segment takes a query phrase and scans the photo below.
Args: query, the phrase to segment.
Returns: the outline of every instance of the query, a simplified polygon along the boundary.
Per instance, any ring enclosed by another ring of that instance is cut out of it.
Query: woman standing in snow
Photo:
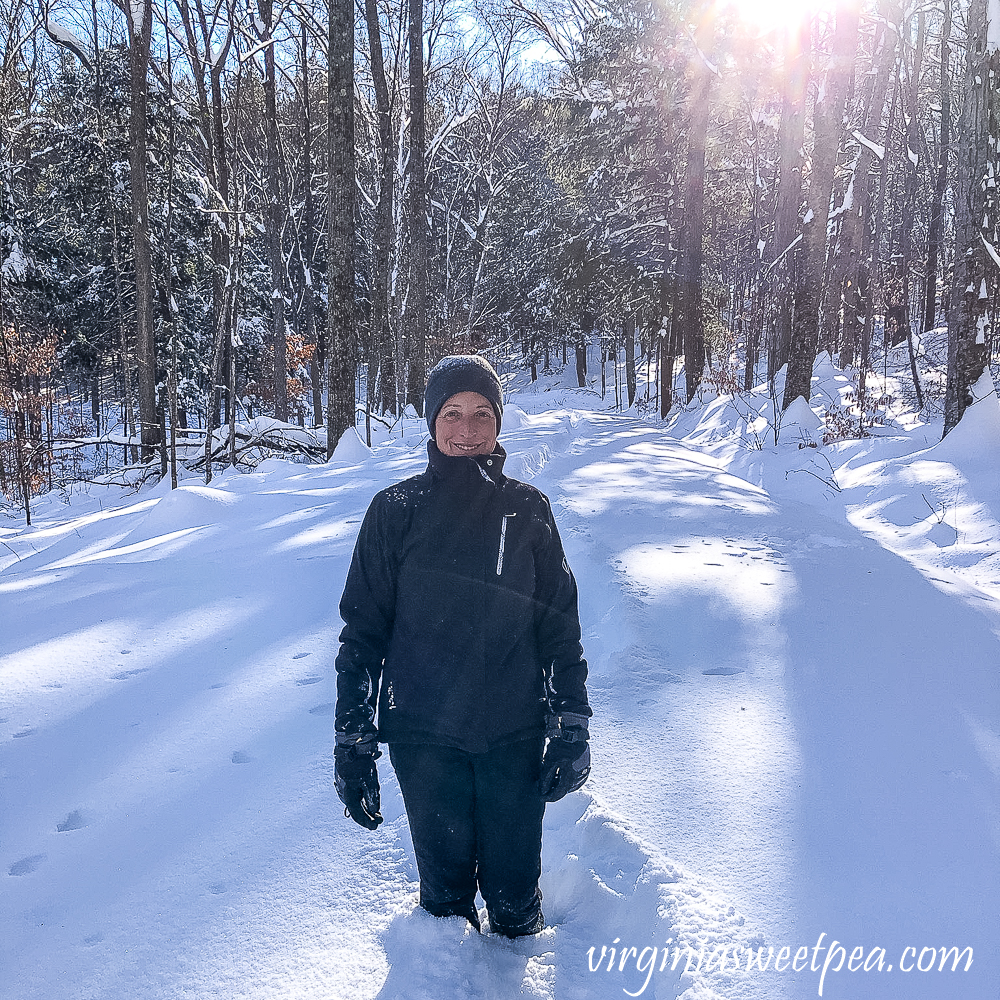
[[[485,902],[492,931],[511,937],[537,933],[544,925],[539,884],[543,808],[586,782],[590,767],[586,681],[575,581],[566,561],[548,500],[537,489],[503,475],[505,452],[497,442],[503,411],[501,384],[495,370],[478,355],[447,357],[430,372],[425,393],[429,463],[425,472],[376,494],[363,521],[340,606],[345,626],[337,659],[336,789],[352,819],[372,830],[382,821],[376,763],[379,741],[387,744],[404,800],[420,878],[420,906],[436,916],[461,915],[480,928],[475,899],[478,888]]]

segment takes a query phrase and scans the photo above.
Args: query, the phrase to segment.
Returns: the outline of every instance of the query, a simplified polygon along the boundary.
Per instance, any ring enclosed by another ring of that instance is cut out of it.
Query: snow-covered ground
[[[804,407],[786,416],[778,446],[767,436],[766,402],[720,400],[680,413],[669,430],[607,409],[598,396],[548,384],[512,392],[502,431],[510,474],[531,481],[551,496],[580,589],[593,707],[594,774],[586,787],[547,811],[542,888],[549,927],[536,938],[513,942],[473,933],[460,919],[436,920],[416,909],[416,873],[400,797],[389,763],[381,761],[385,824],[373,835],[346,820],[332,789],[332,722],[339,597],[358,523],[374,491],[423,468],[425,427],[412,420],[368,449],[346,438],[328,466],[269,460],[255,472],[139,491],[92,486],[37,501],[30,530],[9,516],[0,525],[0,996],[7,1000],[228,998],[356,1000],[660,997],[996,1000],[1000,970],[1000,406],[989,388],[945,443],[933,425],[815,448],[818,420]],[[836,399],[838,374],[827,368],[818,387]]]

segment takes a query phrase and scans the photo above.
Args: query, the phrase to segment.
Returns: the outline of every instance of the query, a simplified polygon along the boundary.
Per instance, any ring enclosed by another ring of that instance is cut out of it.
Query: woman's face
[[[452,395],[440,409],[435,420],[435,440],[441,452],[451,457],[464,456],[487,455],[493,452],[497,439],[496,415],[490,402],[481,394],[469,390]]]

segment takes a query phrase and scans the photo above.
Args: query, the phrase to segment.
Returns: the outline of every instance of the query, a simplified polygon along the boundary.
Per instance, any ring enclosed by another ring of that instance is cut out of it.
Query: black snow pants
[[[478,888],[488,909],[491,931],[511,937],[537,933],[543,926],[538,885],[541,867],[541,844],[544,803],[538,791],[543,739],[539,737],[477,753],[427,744],[390,744],[389,753],[403,796],[420,878],[420,906],[436,916],[462,915],[479,928],[475,897]]]

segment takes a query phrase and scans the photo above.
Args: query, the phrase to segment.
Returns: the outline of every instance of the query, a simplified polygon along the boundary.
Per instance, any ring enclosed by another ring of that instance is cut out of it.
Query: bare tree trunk
[[[627,404],[630,409],[635,402],[636,390],[635,343],[636,318],[634,313],[630,313],[625,319],[624,326],[625,371],[626,381]]]
[[[94,98],[97,115],[97,129],[104,172],[107,215],[111,232],[111,243],[119,355],[123,387],[122,399],[123,407],[123,422],[126,436],[131,439],[134,433],[134,418],[132,394],[132,373],[126,319],[124,285],[120,252],[121,244],[118,221],[118,212],[114,190],[115,182],[111,155],[106,141],[103,91],[102,57],[96,46],[98,35],[98,17],[96,0],[92,0],[92,18],[95,46],[94,77],[95,81]],[[138,457],[138,450],[133,445],[131,459],[134,463]],[[95,405],[95,421],[99,421],[99,407]]]
[[[152,24],[152,0],[133,0],[125,9],[129,35],[130,97],[130,146],[129,153],[134,241],[136,336],[136,361],[140,432],[143,461],[150,461],[155,457],[159,436],[156,396],[156,357],[153,324],[153,278],[150,240],[146,129],[148,97],[148,70]]]
[[[900,12],[898,7],[890,7],[888,0],[881,0],[872,72],[867,74],[861,101],[862,108],[859,147],[852,178],[853,200],[851,210],[843,215],[840,255],[850,261],[845,280],[843,333],[840,364],[849,365],[855,363],[859,350],[861,355],[860,365],[863,370],[868,366],[872,324],[871,307],[875,279],[873,254],[878,204],[871,191],[874,150],[883,134],[883,121],[891,72],[896,62],[895,48]]]
[[[169,442],[168,456],[172,490],[179,486],[177,459],[178,371],[177,318],[173,290],[173,260],[172,245],[173,223],[173,186],[176,162],[176,138],[175,119],[171,114],[168,124],[166,204],[166,214],[163,281],[169,352],[167,383],[167,408],[169,415],[169,439],[161,442],[166,454]],[[166,70],[169,106],[173,107],[174,95],[174,74],[170,33],[166,37]],[[165,430],[166,414],[162,425]]]
[[[955,261],[948,315],[948,357],[944,433],[949,433],[957,424],[972,401],[972,387],[984,371],[988,358],[985,312],[988,302],[984,217],[987,213],[986,180],[997,154],[988,152],[988,142],[997,137],[990,134],[991,81],[997,69],[997,54],[987,48],[987,0],[970,0],[968,38],[957,167],[955,207]],[[996,221],[992,219],[989,237],[995,240]]]
[[[355,376],[358,356],[355,302],[355,127],[354,102],[354,0],[331,0],[329,8],[328,71],[328,179],[329,197],[328,220],[328,345],[327,456],[331,457],[341,435],[355,423]]]
[[[305,18],[301,25],[303,175],[304,181],[303,210],[304,245],[303,249],[304,287],[302,291],[303,324],[306,339],[314,348],[310,358],[310,379],[312,394],[313,426],[323,426],[322,378],[320,372],[320,366],[325,346],[317,328],[317,303],[315,286],[316,230],[315,196],[313,188],[313,159],[311,102],[308,53],[308,33]]]
[[[282,163],[279,149],[274,41],[273,0],[256,0],[261,21],[264,68],[264,125],[266,152],[266,209],[265,213],[269,264],[271,272],[272,339],[273,357],[273,397],[274,417],[282,422],[289,419],[287,355],[285,307],[285,264],[283,248],[283,236],[285,217],[282,177]]]
[[[808,18],[803,17],[796,30],[786,41],[784,88],[782,99],[782,114],[779,135],[780,152],[775,231],[775,243],[771,257],[775,304],[775,324],[768,353],[768,377],[770,381],[787,362],[791,346],[794,273],[796,260],[795,244],[800,235],[799,216],[802,194],[802,170],[806,93],[809,79],[811,42]]]
[[[579,387],[586,387],[587,381],[587,343],[594,330],[595,322],[595,317],[593,313],[585,312],[582,317],[580,329],[574,340],[574,352],[576,373]]]
[[[25,415],[22,407],[26,394],[20,384],[20,375],[14,371],[8,339],[8,328],[13,333],[17,333],[12,324],[9,328],[7,318],[3,316],[4,322],[0,324],[0,357],[4,362],[3,382],[9,387],[13,400],[13,411],[9,414],[8,423],[13,425],[15,467],[27,526],[31,526],[31,514],[30,499],[31,495],[30,472],[26,459],[26,441]]]
[[[716,71],[707,62],[706,51],[712,43],[714,26],[709,18],[704,18],[695,39],[698,50],[692,60],[687,114],[688,122],[688,144],[684,179],[681,251],[678,265],[677,322],[682,330],[687,401],[693,398],[701,381],[706,361],[702,288],[704,247],[705,156],[711,93]]]
[[[904,133],[905,153],[905,167],[904,196],[901,216],[900,251],[900,304],[898,321],[904,329],[897,331],[897,336],[906,338],[911,372],[918,408],[923,410],[924,400],[914,351],[910,296],[910,274],[914,224],[919,178],[917,170],[920,141],[918,110],[920,73],[926,36],[926,18],[922,10],[917,13],[918,30],[907,89],[906,125]]]
[[[395,346],[390,340],[390,271],[393,247],[394,193],[396,160],[394,150],[389,89],[386,77],[377,0],[365,0],[365,11],[373,84],[375,92],[379,143],[380,171],[379,195],[373,244],[372,311],[372,333],[368,364],[370,397],[373,391],[372,381],[377,370],[379,379],[377,396],[383,407],[395,414],[396,409],[395,376]]]
[[[661,314],[659,328],[657,350],[659,405],[659,418],[664,419],[668,416],[673,404],[673,382],[675,362],[677,354],[675,322],[677,290],[669,268],[670,258],[669,235],[664,231],[664,268],[661,276],[659,293]]]
[[[98,354],[95,358],[93,370],[91,374],[90,388],[91,404],[91,417],[95,424],[95,432],[98,437],[101,433],[101,356]]]
[[[203,8],[199,7],[199,11],[205,55],[210,67],[209,77],[211,92],[210,127],[215,164],[216,195],[223,209],[224,224],[218,233],[213,233],[213,258],[215,265],[213,280],[213,297],[215,321],[220,345],[219,372],[214,384],[220,388],[213,390],[213,396],[221,397],[223,365],[228,370],[235,365],[229,364],[229,356],[234,349],[235,306],[238,283],[233,250],[233,230],[240,226],[239,215],[228,215],[234,195],[232,187],[225,127],[225,107],[222,82],[226,54],[232,42],[233,32],[229,30],[217,52],[214,46],[213,26],[208,25]],[[226,394],[227,416],[233,421],[236,407],[235,384],[227,379],[228,390]],[[238,82],[236,106],[241,88]]]
[[[885,144],[880,163],[878,192],[870,210],[870,224],[865,233],[864,254],[870,262],[870,276],[864,308],[864,318],[861,341],[861,355],[858,378],[857,404],[859,411],[859,428],[863,433],[866,414],[868,410],[867,379],[871,364],[871,353],[876,307],[876,294],[880,293],[884,303],[886,282],[884,271],[881,267],[881,248],[884,225],[886,191],[888,178],[889,144],[893,131],[893,124],[897,109],[899,84],[898,76],[893,83],[892,96],[885,128]],[[896,14],[901,14],[901,9],[895,8]],[[898,28],[893,37],[898,37]]]
[[[937,284],[938,261],[943,240],[944,220],[944,200],[947,189],[948,159],[951,143],[951,124],[950,47],[952,20],[952,0],[944,0],[944,11],[940,51],[940,136],[937,149],[938,163],[930,214],[927,249],[927,266],[923,314],[923,331],[933,329],[936,321]]]
[[[749,316],[745,304],[742,323],[746,346],[743,385],[743,389],[749,393],[756,381],[762,341],[764,306],[762,299],[763,281],[761,262],[761,252],[764,245],[762,237],[763,221],[761,207],[761,186],[756,183],[752,187],[752,210],[749,224],[752,236],[753,253],[746,277],[749,303]],[[758,178],[761,172],[760,146],[757,123],[750,114],[749,123],[754,135],[751,151],[753,177]]]
[[[409,29],[408,40],[409,62],[410,126],[409,132],[410,206],[409,230],[410,242],[410,334],[408,338],[408,358],[407,401],[414,406],[418,414],[423,414],[423,397],[426,368],[427,300],[427,212],[425,110],[423,13],[423,0],[409,0]]]
[[[803,228],[802,266],[794,292],[794,322],[782,408],[786,408],[799,396],[810,400],[812,372],[818,347],[819,317],[826,268],[827,234],[831,198],[843,124],[844,110],[850,89],[858,43],[859,9],[858,0],[840,0],[838,5],[832,57],[822,94],[817,100],[814,116],[814,144],[809,195],[810,220]]]

